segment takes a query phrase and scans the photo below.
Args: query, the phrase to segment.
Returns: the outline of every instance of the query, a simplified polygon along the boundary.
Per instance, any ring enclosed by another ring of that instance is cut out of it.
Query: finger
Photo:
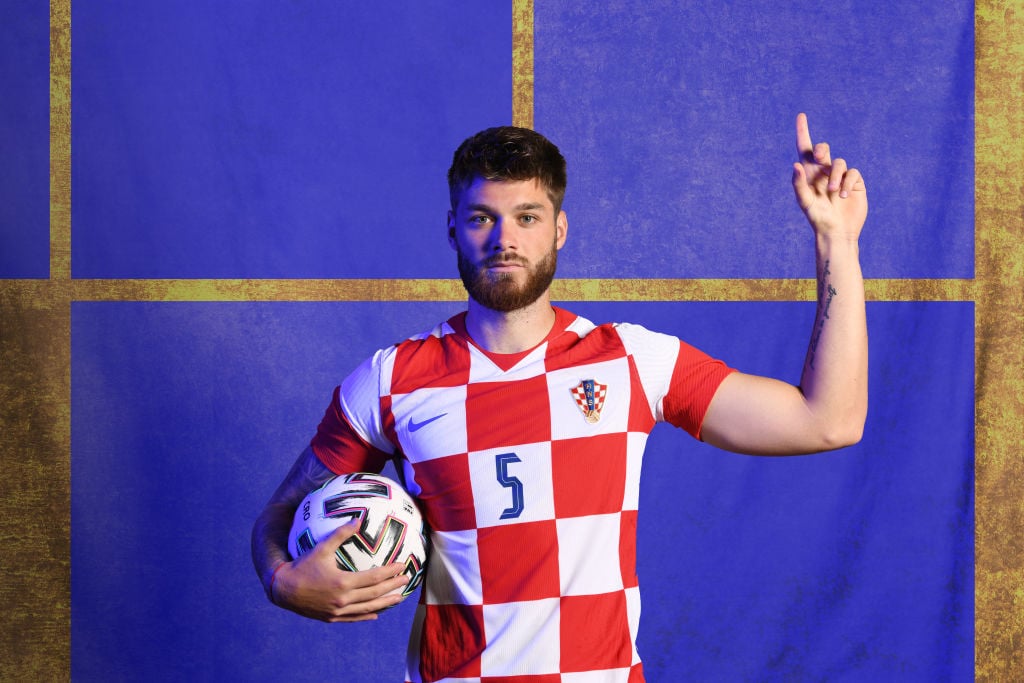
[[[829,192],[838,192],[840,191],[843,178],[847,170],[847,165],[844,159],[840,158],[833,161],[831,167],[829,178],[828,187]]]
[[[350,590],[346,594],[345,604],[341,606],[341,613],[360,613],[370,611],[377,611],[401,602],[404,596],[400,595],[408,583],[408,577],[399,576],[368,587]]]
[[[813,147],[809,131],[809,127],[807,117],[805,113],[799,113],[796,120],[796,143],[798,158],[802,161],[813,161]]]
[[[813,153],[813,158],[816,163],[820,165],[827,166],[831,164],[830,147],[828,143],[824,142],[820,142],[814,146]]]
[[[814,191],[809,183],[804,166],[800,163],[793,163],[793,176],[792,180],[794,190],[798,203],[802,209],[806,210],[813,202],[815,197]]]
[[[367,615],[376,613],[395,606],[404,600],[403,590],[408,583],[408,577],[401,575],[365,588],[350,590],[346,593],[346,599],[344,604],[339,604],[332,616],[347,619],[352,617],[363,618]]]
[[[327,620],[330,623],[352,623],[365,621],[378,620],[378,613],[369,613],[355,616],[347,616],[349,615],[333,617]]]
[[[840,197],[844,198],[849,196],[850,192],[857,191],[861,191],[865,189],[863,179],[858,169],[852,167],[844,174],[840,189]]]
[[[404,597],[399,594],[390,594],[383,597],[363,602],[354,602],[341,609],[328,620],[332,622],[347,622],[376,620],[379,613],[395,606],[403,601]]]
[[[404,574],[405,566],[399,563],[394,563],[381,567],[352,573],[353,581],[350,585],[354,587],[371,587],[388,585],[387,589],[382,589],[381,594],[386,593],[397,585],[404,585],[410,579]]]
[[[333,555],[336,550],[347,540],[358,532],[360,527],[360,522],[357,520],[339,527],[333,531],[322,541],[315,546],[312,552],[322,554],[320,555],[328,554]]]

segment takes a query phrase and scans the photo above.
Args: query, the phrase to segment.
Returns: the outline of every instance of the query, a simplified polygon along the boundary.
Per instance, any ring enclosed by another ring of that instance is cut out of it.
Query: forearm
[[[254,524],[251,537],[251,553],[254,567],[269,598],[273,599],[270,591],[272,578],[275,570],[283,563],[291,559],[287,549],[287,540],[294,512],[294,506],[290,507],[271,501],[263,510]]]
[[[808,409],[828,444],[833,447],[852,444],[860,439],[866,416],[868,399],[867,386],[868,355],[864,287],[859,260],[859,248],[856,240],[820,235],[816,236],[817,282],[817,310],[802,374],[801,385]]]
[[[287,547],[287,541],[296,509],[306,495],[334,475],[320,461],[308,446],[298,458],[255,522],[252,530],[251,541],[251,552],[254,568],[270,598],[270,585],[274,572],[282,563],[291,560]]]

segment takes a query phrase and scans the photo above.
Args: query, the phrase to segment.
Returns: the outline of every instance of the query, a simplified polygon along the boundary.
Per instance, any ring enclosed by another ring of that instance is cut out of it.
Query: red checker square
[[[620,520],[619,553],[623,588],[638,587],[638,578],[636,572],[636,538],[638,514],[637,510],[626,510],[621,513]]]
[[[546,441],[551,440],[551,420],[546,379],[543,375],[521,380],[505,382],[483,382],[469,384],[467,388],[466,413],[468,445],[469,452]]]
[[[597,669],[628,668],[632,662],[632,651],[625,595],[619,592],[598,595],[562,597],[560,606],[561,668],[563,672],[587,671]]]
[[[484,604],[495,604],[552,598],[559,597],[560,587],[558,561],[557,528],[554,520],[482,528],[478,532],[479,560]]]
[[[381,422],[384,435],[391,443],[398,447],[400,443],[397,434],[395,427],[395,418],[392,409],[392,397],[388,395],[380,397],[381,411]]]
[[[574,367],[582,363],[588,365],[621,358],[626,355],[625,348],[614,327],[610,325],[601,325],[594,329],[570,348],[561,348],[557,347],[549,348],[548,355],[546,359],[546,370],[550,372],[557,370]]]
[[[458,531],[476,528],[476,516],[467,454],[460,454],[416,463],[412,463],[416,482],[422,490],[418,497],[425,518],[430,528],[441,531]]]
[[[430,336],[425,339],[405,342],[398,346],[394,362],[390,394],[405,394],[421,388],[462,386],[469,381],[470,363],[470,355],[466,343],[456,335],[449,334],[439,338]]]
[[[623,507],[627,466],[627,435],[623,433],[611,433],[582,438],[561,440],[552,443],[552,473],[555,511],[556,517],[562,518],[619,512]]]
[[[479,683],[562,683],[562,678],[560,674],[540,674],[536,675],[495,676],[482,676]]]
[[[479,677],[481,673],[481,654],[486,646],[483,612],[482,606],[452,604],[448,605],[426,605],[420,649],[420,674],[425,682],[437,681],[447,677]]]

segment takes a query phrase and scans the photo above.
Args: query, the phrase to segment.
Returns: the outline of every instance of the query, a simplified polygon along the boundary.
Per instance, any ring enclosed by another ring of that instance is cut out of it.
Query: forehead
[[[459,193],[458,205],[459,209],[468,210],[484,207],[501,210],[514,208],[528,205],[554,211],[554,204],[546,190],[538,179],[520,180],[489,180],[477,177]]]

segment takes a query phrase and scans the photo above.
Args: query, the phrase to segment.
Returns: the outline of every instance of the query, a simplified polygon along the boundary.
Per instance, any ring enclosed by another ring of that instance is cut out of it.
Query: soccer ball
[[[299,558],[339,527],[354,521],[360,521],[359,531],[343,543],[335,552],[338,568],[349,571],[360,571],[399,562],[406,566],[402,573],[409,577],[409,583],[400,593],[406,597],[419,586],[424,576],[428,545],[427,532],[422,516],[411,496],[396,482],[384,476],[370,473],[354,473],[334,477],[317,489],[309,493],[297,508],[288,541],[288,547],[292,558]]]

